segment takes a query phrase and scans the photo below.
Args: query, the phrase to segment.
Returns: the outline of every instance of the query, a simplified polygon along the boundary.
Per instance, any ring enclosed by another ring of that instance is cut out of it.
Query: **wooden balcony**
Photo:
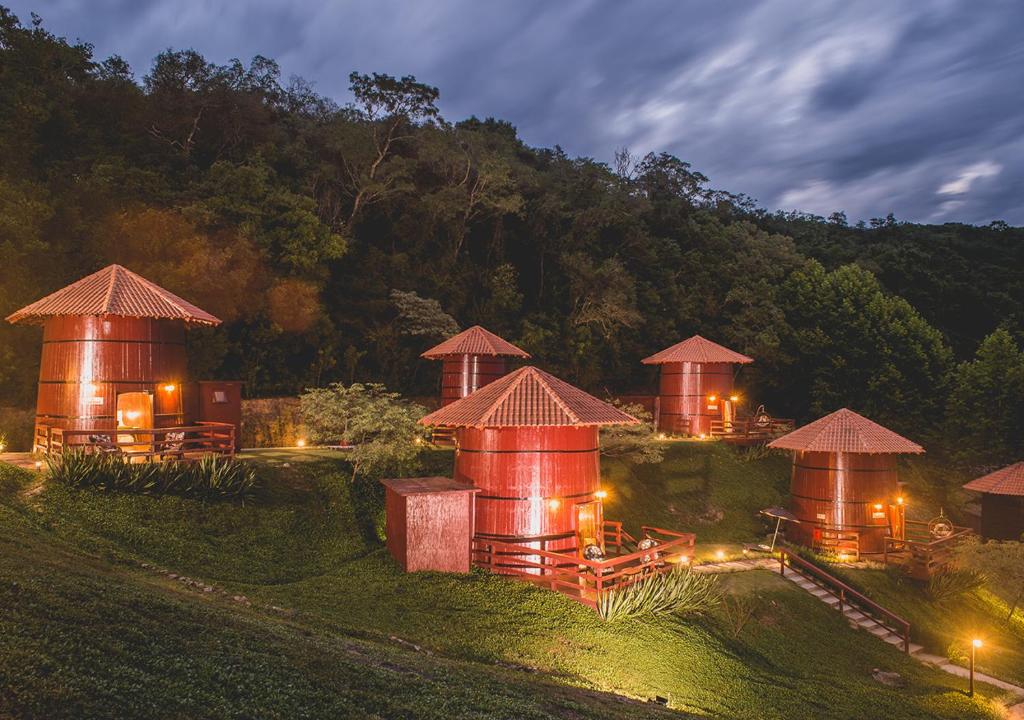
[[[474,537],[472,548],[473,565],[501,574],[511,575],[542,587],[560,592],[596,610],[601,595],[611,590],[629,585],[650,576],[666,572],[679,565],[688,565],[693,558],[696,535],[647,526],[642,528],[645,537],[656,541],[657,545],[644,550],[637,549],[637,540],[624,530],[620,522],[606,521],[604,528],[606,559],[597,561],[583,558],[575,551],[550,552],[546,549],[547,539],[538,540],[535,547]]]
[[[133,462],[190,461],[209,455],[233,456],[235,452],[235,426],[228,423],[201,422],[194,425],[151,429],[121,429],[116,431],[98,430],[73,430],[36,424],[35,430],[34,451],[58,457],[64,453],[74,451],[115,455]]]
[[[927,580],[937,573],[947,568],[955,559],[955,547],[965,538],[974,533],[970,528],[954,526],[952,534],[939,538],[932,537],[928,523],[917,521],[906,521],[906,536],[901,539],[886,537],[883,556],[885,564],[900,565],[910,577],[920,580]]]
[[[711,422],[710,431],[711,437],[725,441],[741,444],[757,444],[769,441],[793,430],[795,426],[795,421],[791,419],[772,418],[766,422],[760,422],[755,418],[740,418],[731,421],[715,420]]]

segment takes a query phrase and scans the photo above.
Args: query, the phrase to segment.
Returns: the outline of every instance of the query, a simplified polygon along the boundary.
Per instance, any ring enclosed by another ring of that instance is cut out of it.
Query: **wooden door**
[[[575,514],[578,554],[582,557],[585,548],[589,545],[597,545],[603,552],[605,548],[603,520],[603,506],[599,500],[595,500],[576,504],[576,516]]]
[[[121,446],[122,451],[135,452],[147,451],[151,449],[153,437],[150,433],[132,433],[131,430],[153,430],[154,423],[153,394],[146,392],[126,392],[117,394],[117,443],[129,443]]]

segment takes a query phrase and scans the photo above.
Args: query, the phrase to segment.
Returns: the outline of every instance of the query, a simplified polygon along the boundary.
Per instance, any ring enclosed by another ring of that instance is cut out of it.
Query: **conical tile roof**
[[[820,452],[841,452],[875,454],[917,454],[925,452],[921,446],[848,409],[843,408],[793,431],[769,443],[768,447],[801,451]]]
[[[219,319],[124,267],[114,264],[81,279],[17,311],[6,318],[10,323],[42,323],[46,318],[56,316],[97,316],[108,315],[147,318],[176,319],[189,323],[212,325],[221,324]]]
[[[465,427],[593,426],[619,424],[638,424],[640,421],[624,412],[553,376],[532,366],[525,366],[422,418],[419,422],[425,425]]]
[[[729,363],[746,364],[754,362],[753,358],[739,353],[706,339],[699,335],[695,335],[683,341],[642,360],[642,364],[660,364],[682,362],[709,363]]]
[[[978,492],[1002,495],[1024,496],[1024,462],[1019,462],[971,481],[963,486],[965,489]]]
[[[482,327],[477,325],[459,333],[421,354],[423,358],[437,359],[453,355],[476,355],[499,356],[529,358],[529,354],[521,349]]]

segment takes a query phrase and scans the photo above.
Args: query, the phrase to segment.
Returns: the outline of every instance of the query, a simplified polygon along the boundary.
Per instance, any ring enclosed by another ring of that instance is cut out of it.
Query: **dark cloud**
[[[243,3],[194,0],[6,0],[23,19],[34,9],[53,32],[94,42],[98,55],[119,53],[143,75],[155,54],[166,47],[193,47],[219,62],[261,54],[278,59],[285,75],[296,74],[314,81],[320,91],[344,102],[350,70],[411,74],[440,87],[446,117],[497,116],[514,123],[527,142],[607,160],[617,147],[674,152],[711,177],[714,186],[752,195],[767,207],[827,213],[844,208],[852,219],[894,214],[913,221],[1024,222],[1024,108],[1018,93],[1024,70],[1024,45],[1017,37],[1024,24],[1024,4],[1014,0],[936,0],[926,3],[771,0],[742,3],[666,0],[631,3],[529,0],[501,3],[460,0],[293,3],[285,0],[253,0]]]

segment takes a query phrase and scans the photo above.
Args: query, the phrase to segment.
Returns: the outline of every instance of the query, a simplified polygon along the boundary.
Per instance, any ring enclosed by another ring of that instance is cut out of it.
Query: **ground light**
[[[981,640],[976,638],[972,640],[970,657],[969,680],[969,685],[968,696],[973,698],[974,694],[975,659],[977,649],[981,648],[983,644]]]
[[[725,559],[726,554],[725,554],[724,550],[718,549],[715,554],[716,559],[720,561]]]
[[[301,448],[305,447],[306,445],[306,440],[302,438],[301,438],[296,441],[296,447]]]

